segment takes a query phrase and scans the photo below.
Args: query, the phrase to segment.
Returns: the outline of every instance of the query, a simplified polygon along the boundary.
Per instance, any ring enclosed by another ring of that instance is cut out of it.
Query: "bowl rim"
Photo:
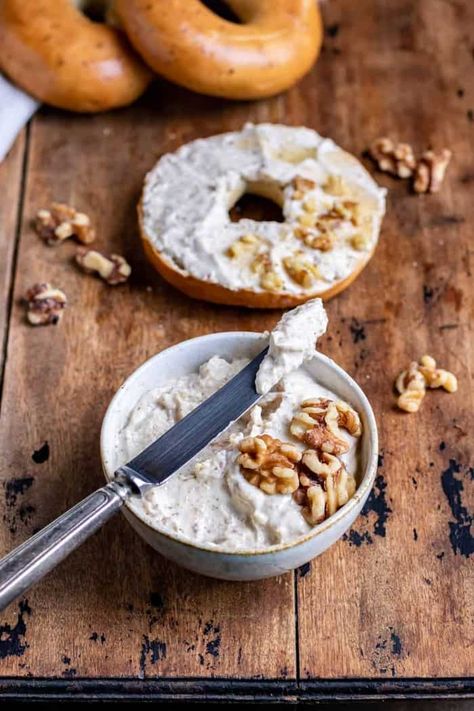
[[[290,542],[282,543],[260,549],[229,550],[204,544],[198,544],[192,541],[156,528],[138,514],[130,505],[130,501],[125,501],[126,513],[130,515],[154,534],[165,537],[175,544],[183,545],[195,550],[220,556],[243,557],[273,554],[299,546],[323,533],[346,517],[370,493],[376,477],[378,460],[378,431],[374,413],[371,404],[360,386],[344,369],[327,356],[316,350],[314,358],[322,361],[344,378],[358,395],[364,407],[364,412],[369,428],[369,457],[360,484],[355,493],[338,511],[303,535]],[[208,341],[223,337],[234,338],[250,337],[249,340],[256,341],[264,337],[265,333],[250,331],[223,331],[194,337],[180,342],[162,350],[147,359],[128,376],[119,387],[110,401],[103,419],[100,434],[100,451],[103,473],[108,482],[113,481],[113,476],[106,467],[106,449],[107,451],[106,432],[113,415],[114,408],[121,397],[123,391],[132,379],[138,378],[146,370],[151,367],[153,362],[166,354],[171,354],[174,350],[185,348],[189,344],[204,340]]]

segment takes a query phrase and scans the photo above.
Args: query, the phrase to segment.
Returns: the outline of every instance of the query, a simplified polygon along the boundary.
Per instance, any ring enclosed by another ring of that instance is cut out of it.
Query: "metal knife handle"
[[[0,610],[4,609],[9,603],[39,580],[89,537],[120,509],[131,493],[125,482],[116,480],[96,491],[62,515],[10,553],[0,561]]]

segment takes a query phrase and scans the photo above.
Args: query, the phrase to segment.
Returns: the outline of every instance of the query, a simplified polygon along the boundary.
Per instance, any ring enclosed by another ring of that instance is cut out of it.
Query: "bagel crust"
[[[147,257],[161,275],[170,283],[191,297],[218,303],[259,308],[285,308],[295,306],[316,297],[329,298],[344,290],[365,267],[374,252],[385,207],[385,191],[378,186],[360,163],[329,140],[308,129],[265,124],[248,125],[242,131],[197,140],[180,148],[176,153],[163,156],[147,176],[138,212],[141,235]],[[271,197],[283,207],[284,223],[244,219],[231,223],[228,211],[246,191]]]
[[[322,38],[322,24],[317,2],[313,0],[227,0],[227,4],[240,19],[241,24],[228,21],[216,15],[198,0],[116,0],[114,8],[132,43],[150,67],[173,82],[200,93],[232,99],[254,99],[271,96],[287,89],[308,72],[319,54]]]
[[[85,16],[71,0],[1,0],[0,5],[0,68],[18,85],[40,101],[65,109],[80,112],[98,112],[130,104],[142,94],[151,79],[151,74],[129,45],[122,32],[103,23],[94,22]]]

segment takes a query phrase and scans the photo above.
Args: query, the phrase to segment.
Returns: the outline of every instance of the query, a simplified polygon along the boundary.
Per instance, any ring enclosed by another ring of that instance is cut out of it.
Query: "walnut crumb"
[[[81,248],[77,250],[75,257],[76,262],[86,273],[96,273],[105,281],[110,285],[117,285],[126,281],[129,277],[131,273],[131,267],[123,257],[112,253],[109,258],[97,251]]]
[[[282,289],[284,285],[281,278],[274,269],[270,256],[268,252],[262,252],[256,256],[251,265],[251,268],[253,272],[259,275],[260,279],[260,286],[267,291],[278,291]]]
[[[27,319],[30,324],[35,326],[42,325],[54,325],[58,323],[61,317],[67,302],[67,298],[64,292],[48,283],[35,283],[28,291],[26,295],[27,309]]]
[[[241,453],[236,461],[240,465],[242,473],[248,482],[259,488],[267,494],[286,494],[293,493],[299,487],[299,480],[296,465],[301,459],[301,453],[293,444],[285,443],[266,434],[255,437],[247,437],[240,442],[239,447]]]
[[[304,253],[300,252],[295,252],[293,255],[285,257],[282,261],[285,269],[289,276],[296,282],[306,289],[311,288],[317,280],[321,278],[320,272],[317,266],[304,258]]]
[[[426,193],[434,193],[439,192],[446,173],[447,168],[452,156],[452,151],[445,149],[436,154],[433,150],[428,150],[423,153],[417,164],[414,176],[413,187],[414,191],[419,194]]]
[[[440,387],[451,393],[456,392],[458,385],[456,376],[452,373],[443,369],[437,368],[435,359],[430,356],[426,355],[421,358],[419,364],[415,361],[411,362],[408,368],[400,373],[395,382],[395,388],[399,394],[397,400],[397,405],[401,410],[412,413],[418,411],[425,396],[427,388],[434,389]]]
[[[255,235],[251,234],[246,234],[233,242],[227,249],[226,254],[229,258],[237,259],[245,255],[251,254],[255,252],[261,242],[261,239]]]
[[[53,203],[49,209],[41,209],[36,213],[35,227],[37,234],[49,245],[56,245],[61,243],[66,239],[74,237],[84,244],[88,244],[94,241],[95,237],[95,231],[88,216],[63,203]]]
[[[293,189],[292,197],[296,200],[300,200],[304,198],[304,197],[307,192],[316,188],[316,183],[312,180],[305,178],[301,176],[297,176],[292,179],[291,185]]]
[[[350,191],[349,187],[347,183],[341,176],[337,175],[329,175],[324,185],[323,186],[323,190],[327,193],[334,196],[343,196],[348,195]]]

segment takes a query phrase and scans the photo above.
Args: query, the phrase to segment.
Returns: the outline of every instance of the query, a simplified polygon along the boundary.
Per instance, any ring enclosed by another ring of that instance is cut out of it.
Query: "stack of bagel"
[[[213,12],[202,0],[1,0],[0,5],[0,69],[17,85],[39,100],[57,107],[78,112],[99,112],[130,104],[142,94],[156,73],[177,84],[200,93],[232,99],[255,99],[274,95],[290,87],[310,69],[319,52],[322,34],[320,14],[315,0],[224,0],[238,21],[230,21]]]

